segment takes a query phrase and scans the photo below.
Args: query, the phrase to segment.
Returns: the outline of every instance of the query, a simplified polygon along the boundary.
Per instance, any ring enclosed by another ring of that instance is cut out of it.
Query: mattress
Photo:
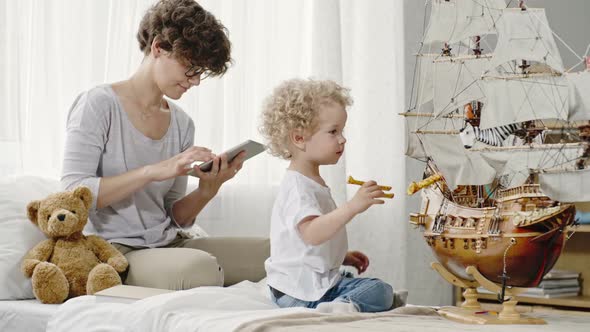
[[[542,331],[563,332],[588,332],[589,317],[586,313],[578,315],[549,309],[545,312],[530,313],[531,316],[542,318],[548,322],[546,326],[520,325],[502,327],[495,325],[485,325],[479,326],[457,323],[441,317],[431,307],[408,306],[381,313],[347,313],[329,314],[306,308],[278,308],[270,299],[269,291],[265,281],[257,283],[245,281],[229,287],[199,287],[188,290],[156,295],[132,302],[113,301],[112,297],[90,296],[82,296],[74,298],[59,306],[47,323],[47,332],[94,332],[115,331],[138,332],[180,332],[195,331],[218,332],[252,332],[256,331],[281,332],[292,331],[345,332],[367,331],[398,332],[427,332],[485,331],[536,332]]]
[[[14,300],[10,301],[0,301],[0,331],[4,332],[21,331],[34,332],[41,331],[45,331],[47,323],[52,315],[56,312],[60,305],[43,304],[36,300]]]

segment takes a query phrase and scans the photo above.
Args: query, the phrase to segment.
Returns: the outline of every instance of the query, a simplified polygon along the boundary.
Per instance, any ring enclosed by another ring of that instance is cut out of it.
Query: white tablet
[[[224,152],[228,158],[228,163],[232,161],[242,150],[246,152],[245,160],[246,160],[266,150],[266,146],[262,144],[252,140],[246,140],[240,144]],[[204,172],[207,172],[211,170],[213,164],[213,160],[199,164],[199,168]],[[200,162],[195,162],[190,165],[191,169]],[[196,176],[192,170],[186,174]]]

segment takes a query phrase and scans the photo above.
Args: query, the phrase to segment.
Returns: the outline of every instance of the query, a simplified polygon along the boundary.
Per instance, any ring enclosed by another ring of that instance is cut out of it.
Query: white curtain
[[[341,204],[353,196],[358,188],[344,184],[348,175],[393,186],[396,197],[382,206],[373,207],[348,224],[350,247],[364,252],[372,259],[368,275],[381,278],[393,284],[395,288],[407,287],[408,279],[418,271],[405,271],[408,225],[405,207],[405,171],[403,118],[397,115],[404,109],[403,1],[365,0],[201,0],[201,5],[217,16],[228,29],[233,48],[234,64],[222,79],[206,79],[177,102],[196,120],[196,145],[210,147],[217,153],[248,138],[261,140],[258,131],[262,101],[280,81],[295,77],[310,77],[335,80],[350,88],[355,102],[351,108],[345,133],[348,140],[346,151],[338,165],[324,167],[321,171],[331,188],[337,204]],[[143,0],[0,0],[0,133],[0,176],[11,174],[33,174],[58,178],[60,173],[67,111],[77,94],[98,84],[126,79],[136,69],[142,58],[135,36],[139,21],[153,1]],[[248,161],[235,179],[224,186],[219,194],[198,218],[199,225],[212,235],[267,236],[273,198],[288,163],[265,154]]]

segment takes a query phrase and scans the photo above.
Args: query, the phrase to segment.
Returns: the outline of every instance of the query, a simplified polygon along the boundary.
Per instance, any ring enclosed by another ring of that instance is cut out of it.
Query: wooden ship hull
[[[536,287],[543,277],[554,265],[560,255],[566,240],[566,227],[574,223],[575,209],[574,204],[560,204],[552,200],[541,192],[538,185],[525,185],[502,191],[496,196],[495,207],[474,208],[458,204],[445,198],[442,191],[444,184],[438,183],[422,190],[422,207],[419,214],[411,214],[410,222],[422,228],[424,237],[439,262],[450,272],[461,279],[473,281],[473,276],[465,271],[468,266],[473,266],[490,281],[515,287]]]

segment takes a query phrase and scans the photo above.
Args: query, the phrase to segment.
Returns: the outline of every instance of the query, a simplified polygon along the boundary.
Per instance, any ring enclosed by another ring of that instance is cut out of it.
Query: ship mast
[[[466,121],[473,126],[479,126],[480,121],[481,111],[483,105],[480,101],[474,100],[464,105],[464,112]],[[480,47],[481,38],[479,35],[473,37],[474,44],[474,48],[472,49],[473,53],[476,57],[481,57],[483,49]]]
[[[523,59],[521,64],[519,67],[524,75],[528,74],[527,70],[530,65],[528,65],[527,61]],[[519,1],[519,6],[522,12],[527,10],[526,7],[525,2],[526,1],[523,0]]]

